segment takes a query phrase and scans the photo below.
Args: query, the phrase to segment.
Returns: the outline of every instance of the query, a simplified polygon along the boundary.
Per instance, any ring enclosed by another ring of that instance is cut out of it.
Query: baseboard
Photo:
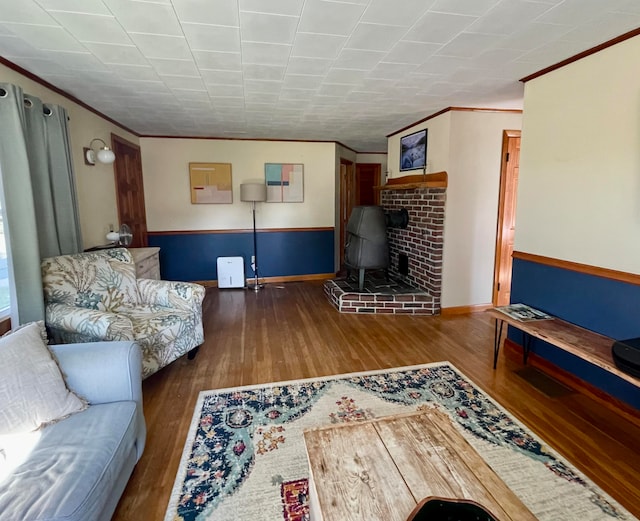
[[[320,281],[335,278],[335,273],[325,273],[321,274],[294,275],[292,276],[266,277],[260,277],[260,282],[262,283],[269,284],[291,282],[310,281]],[[192,281],[206,287],[218,287],[218,280],[204,280],[202,281]],[[254,279],[250,278],[245,281],[250,284],[254,282]]]
[[[444,316],[453,315],[457,315],[473,313],[482,312],[493,307],[493,304],[481,304],[475,305],[453,307],[441,308],[440,314]]]
[[[528,364],[539,369],[556,380],[582,394],[596,401],[608,409],[618,414],[636,425],[640,426],[640,411],[620,400],[611,396],[600,389],[552,363],[536,354],[531,352],[528,358]],[[504,342],[503,350],[505,355],[512,357],[517,357],[522,363],[522,346],[507,338]]]

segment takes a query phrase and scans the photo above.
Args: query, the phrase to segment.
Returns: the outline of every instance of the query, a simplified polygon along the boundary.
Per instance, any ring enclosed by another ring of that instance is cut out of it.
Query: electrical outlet
[[[255,255],[252,255],[251,258],[251,263],[252,265],[255,264]]]

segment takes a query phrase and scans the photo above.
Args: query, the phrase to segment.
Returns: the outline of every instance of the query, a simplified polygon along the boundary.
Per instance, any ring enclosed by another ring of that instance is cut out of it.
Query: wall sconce
[[[104,140],[95,137],[90,143],[89,147],[83,147],[85,165],[94,166],[97,161],[104,164],[112,164],[115,160],[115,154],[107,145]],[[98,148],[96,152],[93,147],[93,143],[97,141],[102,143],[102,147]]]

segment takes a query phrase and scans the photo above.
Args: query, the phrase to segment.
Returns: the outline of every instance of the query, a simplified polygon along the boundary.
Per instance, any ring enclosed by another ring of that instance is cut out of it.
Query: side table
[[[151,279],[160,280],[160,274],[159,255],[160,247],[146,247],[144,248],[130,248],[129,251],[130,251],[136,266],[136,274],[137,278]]]

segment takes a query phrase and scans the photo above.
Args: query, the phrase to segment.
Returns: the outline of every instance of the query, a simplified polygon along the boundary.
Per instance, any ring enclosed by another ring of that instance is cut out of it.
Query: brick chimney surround
[[[417,289],[415,293],[393,295],[369,293],[346,292],[331,280],[325,282],[324,288],[328,298],[339,311],[349,313],[365,313],[410,314],[432,315],[440,313],[446,192],[448,177],[446,171],[430,174],[412,175],[389,179],[385,185],[377,188],[381,192],[380,203],[385,211],[395,211],[404,208],[409,212],[409,225],[405,228],[387,228],[390,257],[389,275]],[[399,268],[401,255],[405,255],[405,263],[408,259],[408,271]]]

